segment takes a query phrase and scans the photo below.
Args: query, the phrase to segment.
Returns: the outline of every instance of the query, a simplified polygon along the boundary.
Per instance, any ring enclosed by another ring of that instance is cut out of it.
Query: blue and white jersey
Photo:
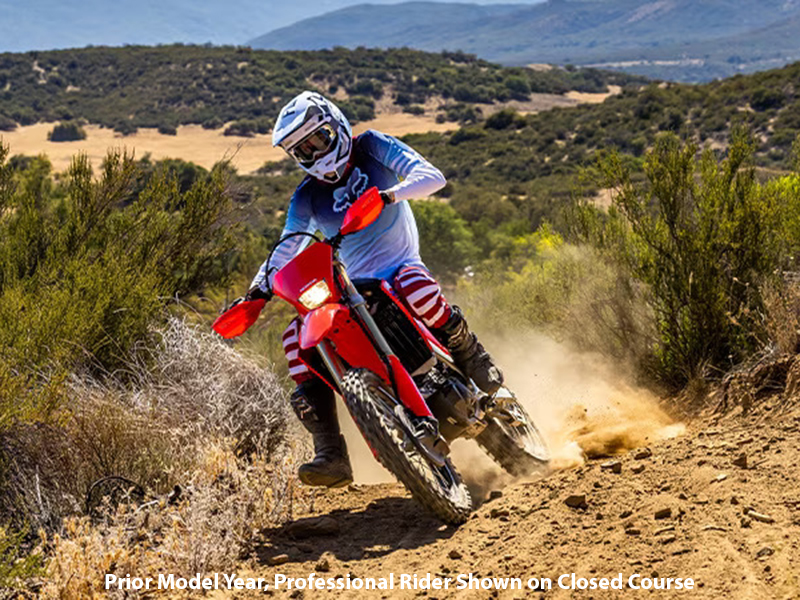
[[[342,178],[337,183],[329,183],[307,176],[292,195],[282,236],[296,232],[314,232],[318,230],[328,237],[335,235],[341,227],[346,211],[355,200],[370,187],[375,186],[381,191],[394,192],[396,202],[385,207],[378,219],[366,229],[346,237],[342,243],[339,255],[352,278],[390,278],[401,266],[410,265],[424,266],[420,258],[417,227],[410,205],[404,200],[429,196],[443,187],[446,182],[441,172],[410,147],[393,137],[373,130],[369,130],[355,138],[350,163]],[[278,247],[270,264],[273,274],[301,251],[308,242],[308,238],[296,237],[285,242]],[[266,262],[253,280],[251,287],[259,286],[265,290]]]

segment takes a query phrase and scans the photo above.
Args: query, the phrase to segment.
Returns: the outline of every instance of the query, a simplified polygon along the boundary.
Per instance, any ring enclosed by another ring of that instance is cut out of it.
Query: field
[[[38,123],[21,127],[9,132],[0,132],[0,140],[9,145],[13,154],[33,156],[45,153],[56,171],[66,170],[75,154],[85,153],[94,166],[98,166],[109,150],[116,148],[132,150],[139,159],[147,153],[155,160],[170,158],[192,162],[208,169],[221,160],[228,159],[241,175],[254,172],[266,162],[282,160],[285,156],[283,150],[272,148],[270,134],[254,134],[248,137],[224,135],[225,127],[218,129],[206,129],[199,125],[179,125],[175,136],[159,133],[158,128],[139,128],[135,134],[123,136],[112,129],[90,124],[83,127],[88,137],[84,140],[65,142],[50,142],[47,135],[53,128],[53,123]],[[459,126],[453,122],[437,122],[431,111],[419,116],[404,112],[389,103],[379,103],[375,119],[359,122],[354,127],[354,134],[373,128],[399,137],[411,134],[452,132]],[[572,91],[562,95],[552,94],[533,94],[528,102],[510,101],[493,106],[486,114],[509,107],[527,115],[556,107],[565,107],[602,102],[609,96],[620,92],[619,86],[612,86],[610,91],[605,93],[591,93]]]

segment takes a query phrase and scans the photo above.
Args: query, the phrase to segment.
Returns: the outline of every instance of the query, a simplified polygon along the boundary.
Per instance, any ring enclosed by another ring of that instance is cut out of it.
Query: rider
[[[274,126],[272,144],[281,147],[308,173],[291,198],[283,234],[320,231],[327,236],[335,235],[341,226],[346,210],[368,188],[376,185],[386,206],[377,221],[362,231],[346,237],[341,244],[340,257],[352,278],[377,278],[389,280],[412,314],[419,318],[450,351],[456,364],[486,393],[493,394],[502,384],[504,377],[467,325],[459,307],[449,305],[441,293],[441,288],[420,259],[417,226],[407,199],[428,197],[446,184],[441,172],[409,146],[391,136],[370,129],[353,138],[350,124],[337,106],[318,93],[307,91],[297,96],[282,109]],[[299,319],[294,319],[282,336],[290,374],[297,386],[291,397],[291,405],[305,428],[313,435],[315,459],[299,468],[299,477],[305,484],[338,487],[352,482],[352,472],[344,440],[340,433],[333,391],[299,360]],[[295,237],[280,245],[274,253],[268,276],[264,263],[252,283],[248,299],[268,294],[268,278],[300,252],[305,244],[303,237]]]

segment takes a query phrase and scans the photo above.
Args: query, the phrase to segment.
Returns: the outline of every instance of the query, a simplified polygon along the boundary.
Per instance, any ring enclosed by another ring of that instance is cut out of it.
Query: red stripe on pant
[[[427,327],[435,329],[443,326],[451,315],[451,309],[441,292],[441,287],[428,271],[420,267],[410,266],[401,268],[394,280],[393,287],[404,301],[413,315],[420,319]]]
[[[299,360],[299,344],[300,322],[296,317],[289,325],[282,335],[283,348],[288,362],[289,372],[292,379],[299,384],[310,379],[313,375],[304,363]]]

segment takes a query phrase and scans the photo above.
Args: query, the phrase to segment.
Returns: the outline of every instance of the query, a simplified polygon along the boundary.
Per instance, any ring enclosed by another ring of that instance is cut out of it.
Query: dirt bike
[[[274,274],[271,293],[291,304],[302,318],[299,359],[341,397],[376,459],[403,484],[417,501],[446,523],[464,523],[473,508],[469,492],[449,456],[451,442],[458,438],[474,439],[507,472],[519,477],[547,469],[549,458],[545,441],[522,405],[506,386],[490,397],[482,391],[457,367],[447,349],[408,310],[387,281],[373,279],[350,281],[345,266],[337,260],[337,249],[346,236],[368,227],[380,214],[384,204],[376,188],[371,188],[349,207],[339,233],[325,240],[308,233],[294,233],[283,237],[274,246],[267,262],[267,272],[276,247],[293,237],[307,236],[315,241]],[[263,299],[239,303],[216,320],[213,328],[225,338],[238,336],[253,324],[267,301]]]

